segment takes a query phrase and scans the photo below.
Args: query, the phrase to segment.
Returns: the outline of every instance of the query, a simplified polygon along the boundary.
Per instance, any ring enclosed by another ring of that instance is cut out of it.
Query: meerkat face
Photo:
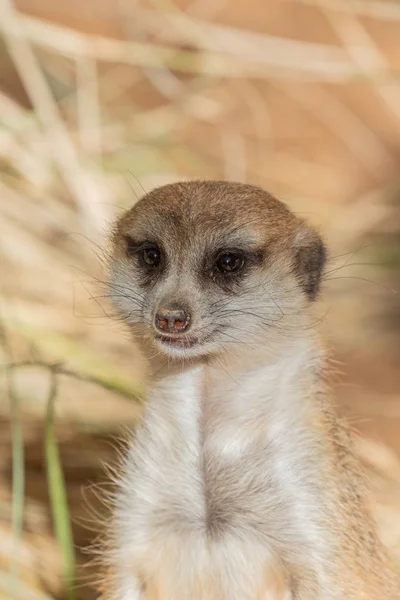
[[[318,292],[325,255],[324,247],[317,234],[291,213],[286,206],[261,189],[236,183],[208,181],[171,184],[155,190],[144,197],[117,222],[114,233],[109,285],[113,301],[126,322],[130,324],[137,337],[145,339],[170,357],[185,358],[238,349],[242,351],[285,337],[288,328],[297,326]]]

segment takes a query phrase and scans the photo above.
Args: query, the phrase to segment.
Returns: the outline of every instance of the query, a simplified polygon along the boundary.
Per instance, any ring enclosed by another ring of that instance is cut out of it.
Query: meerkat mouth
[[[188,337],[173,337],[161,335],[156,336],[157,341],[161,342],[161,343],[172,347],[176,347],[184,349],[187,348],[191,348],[195,346],[201,344],[198,338],[194,336]]]

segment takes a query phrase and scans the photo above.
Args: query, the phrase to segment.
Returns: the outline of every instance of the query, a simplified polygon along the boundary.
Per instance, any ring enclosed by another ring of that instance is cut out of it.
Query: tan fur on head
[[[109,546],[104,555],[110,573],[103,600],[384,600],[400,598],[399,585],[380,542],[366,504],[364,487],[345,427],[337,420],[325,383],[325,354],[318,341],[312,304],[318,293],[326,254],[320,236],[267,192],[251,186],[225,182],[188,182],[166,186],[149,193],[119,220],[114,229],[109,288],[114,301],[153,366],[154,375],[145,414],[117,475],[114,514],[109,530]]]

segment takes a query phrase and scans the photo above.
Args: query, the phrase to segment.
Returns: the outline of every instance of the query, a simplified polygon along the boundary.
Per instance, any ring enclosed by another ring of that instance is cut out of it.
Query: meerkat
[[[269,193],[251,185],[213,181],[170,184],[148,193],[117,221],[112,237],[109,289],[118,311],[130,327],[150,365],[152,376],[145,411],[117,475],[113,514],[109,527],[103,600],[392,600],[400,598],[399,581],[378,536],[369,509],[363,478],[352,450],[349,432],[336,416],[326,380],[327,356],[319,337],[315,307],[327,254],[320,236]]]

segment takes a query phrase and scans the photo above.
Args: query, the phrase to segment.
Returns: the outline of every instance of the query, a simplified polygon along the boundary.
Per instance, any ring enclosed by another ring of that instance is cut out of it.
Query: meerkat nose
[[[155,318],[155,325],[158,330],[162,332],[175,333],[180,333],[185,331],[188,329],[190,321],[190,317],[188,312],[182,308],[160,308],[157,312]]]

